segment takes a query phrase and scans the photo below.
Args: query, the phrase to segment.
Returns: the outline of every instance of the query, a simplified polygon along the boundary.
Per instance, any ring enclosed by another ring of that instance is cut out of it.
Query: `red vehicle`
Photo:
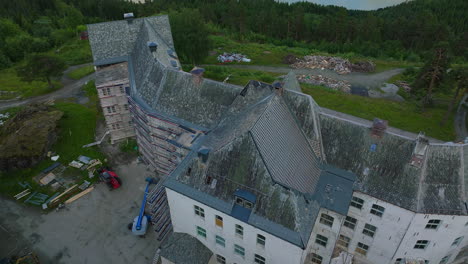
[[[120,187],[122,185],[122,181],[121,180],[116,173],[112,171],[108,168],[101,168],[99,172],[99,174],[100,180],[104,182],[108,185],[110,190],[116,189]]]

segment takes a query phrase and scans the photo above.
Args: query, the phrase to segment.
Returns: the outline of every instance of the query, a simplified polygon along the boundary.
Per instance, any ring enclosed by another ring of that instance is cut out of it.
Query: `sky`
[[[305,0],[306,1],[324,5],[333,5],[342,6],[348,9],[367,10],[373,10],[394,5],[399,4],[407,0]],[[284,2],[294,2],[303,1],[303,0],[278,0]]]

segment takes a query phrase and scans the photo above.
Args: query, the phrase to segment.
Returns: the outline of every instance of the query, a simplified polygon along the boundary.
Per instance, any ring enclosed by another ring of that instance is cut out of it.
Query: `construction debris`
[[[237,62],[251,62],[251,59],[248,59],[247,56],[239,53],[227,53],[225,52],[217,57],[217,60],[222,63]]]
[[[44,203],[47,199],[49,196],[45,194],[39,193],[36,191],[27,198],[24,202],[36,205],[40,205]]]
[[[51,172],[49,173],[40,179],[39,178],[39,183],[42,185],[47,185],[51,182],[56,179],[56,177],[54,173]]]
[[[90,192],[94,189],[94,187],[90,187],[76,195],[65,201],[65,204],[68,204],[80,198]]]
[[[400,88],[404,90],[405,92],[410,93],[412,89],[410,85],[407,82],[403,81],[399,81],[395,82],[395,84],[396,85]]]
[[[80,169],[84,164],[78,161],[73,160],[73,161],[69,163],[69,166]]]
[[[19,193],[14,196],[15,199],[18,200],[28,195],[29,193],[30,195],[30,189],[26,189]]]
[[[327,69],[332,70],[340,74],[348,74],[352,72],[371,72],[375,70],[375,63],[368,61],[364,61],[355,63],[351,63],[349,60],[338,57],[322,56],[306,56],[302,59],[297,58],[295,59],[288,54],[283,60],[287,62],[292,62],[290,66],[297,69]]]
[[[68,194],[78,186],[76,183],[75,185],[74,185],[66,190],[62,193],[50,201],[51,204],[58,202],[61,197],[63,197]]]
[[[351,85],[346,81],[340,81],[325,77],[321,75],[297,75],[297,80],[302,83],[306,83],[314,85],[320,85],[328,87],[334,90],[341,91],[347,93],[351,93]]]

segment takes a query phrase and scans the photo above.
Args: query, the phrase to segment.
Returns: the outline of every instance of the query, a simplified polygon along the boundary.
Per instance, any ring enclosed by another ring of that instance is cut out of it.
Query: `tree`
[[[415,88],[420,90],[424,94],[422,102],[423,109],[432,103],[432,95],[434,90],[439,86],[443,79],[449,66],[448,45],[447,43],[439,43],[434,50],[433,54],[431,58],[421,70],[415,83]]]
[[[175,47],[182,61],[189,62],[194,64],[199,62],[207,56],[212,46],[210,39],[208,37],[209,33],[205,23],[202,17],[197,9],[191,9],[185,8],[178,12],[171,12],[169,16],[172,32],[174,39]]]
[[[468,89],[468,69],[466,68],[458,68],[460,69],[453,70],[450,74],[456,86],[456,90],[448,107],[447,111],[442,120],[440,124],[441,126],[445,125],[449,117],[451,112],[452,112],[456,101],[460,93],[462,90],[462,94],[466,93]]]
[[[27,59],[26,65],[18,68],[17,72],[20,77],[24,80],[30,82],[34,80],[45,80],[49,83],[49,88],[54,88],[51,78],[61,76],[62,72],[66,69],[66,65],[64,61],[59,57],[45,54],[34,54]]]

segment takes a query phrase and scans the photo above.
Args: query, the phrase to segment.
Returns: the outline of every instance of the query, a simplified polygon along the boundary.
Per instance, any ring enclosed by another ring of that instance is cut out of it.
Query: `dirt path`
[[[40,209],[27,207],[23,204],[0,197],[0,258],[33,251],[39,256],[41,263],[68,264],[96,264],[111,263],[115,264],[142,263],[150,263],[159,245],[155,233],[152,229],[148,230],[145,239],[135,236],[127,229],[127,225],[138,213],[146,183],[145,178],[151,174],[144,165],[133,163],[116,167],[116,171],[123,180],[123,184],[121,188],[111,191],[103,184],[98,184],[92,192],[70,204],[64,209],[45,214]]]
[[[201,67],[206,66],[220,66],[243,69],[255,70],[268,72],[281,73],[287,74],[292,70],[296,75],[301,74],[322,75],[322,76],[333,79],[338,80],[348,81],[351,85],[363,87],[368,89],[377,88],[379,87],[389,79],[393,76],[403,72],[404,69],[398,68],[385,71],[378,73],[360,73],[356,72],[348,74],[342,75],[338,74],[332,70],[308,69],[294,69],[287,67],[261,66],[255,65],[201,65]]]
[[[0,110],[24,105],[32,103],[37,103],[56,99],[63,98],[72,97],[79,93],[80,88],[86,83],[91,80],[95,79],[95,74],[93,73],[78,80],[74,80],[66,76],[68,73],[74,70],[85,66],[92,65],[92,63],[87,63],[85,64],[77,65],[69,67],[64,73],[62,77],[61,76],[61,81],[64,87],[51,93],[45,94],[40,96],[28,98],[23,100],[12,100],[4,102],[0,101]]]

